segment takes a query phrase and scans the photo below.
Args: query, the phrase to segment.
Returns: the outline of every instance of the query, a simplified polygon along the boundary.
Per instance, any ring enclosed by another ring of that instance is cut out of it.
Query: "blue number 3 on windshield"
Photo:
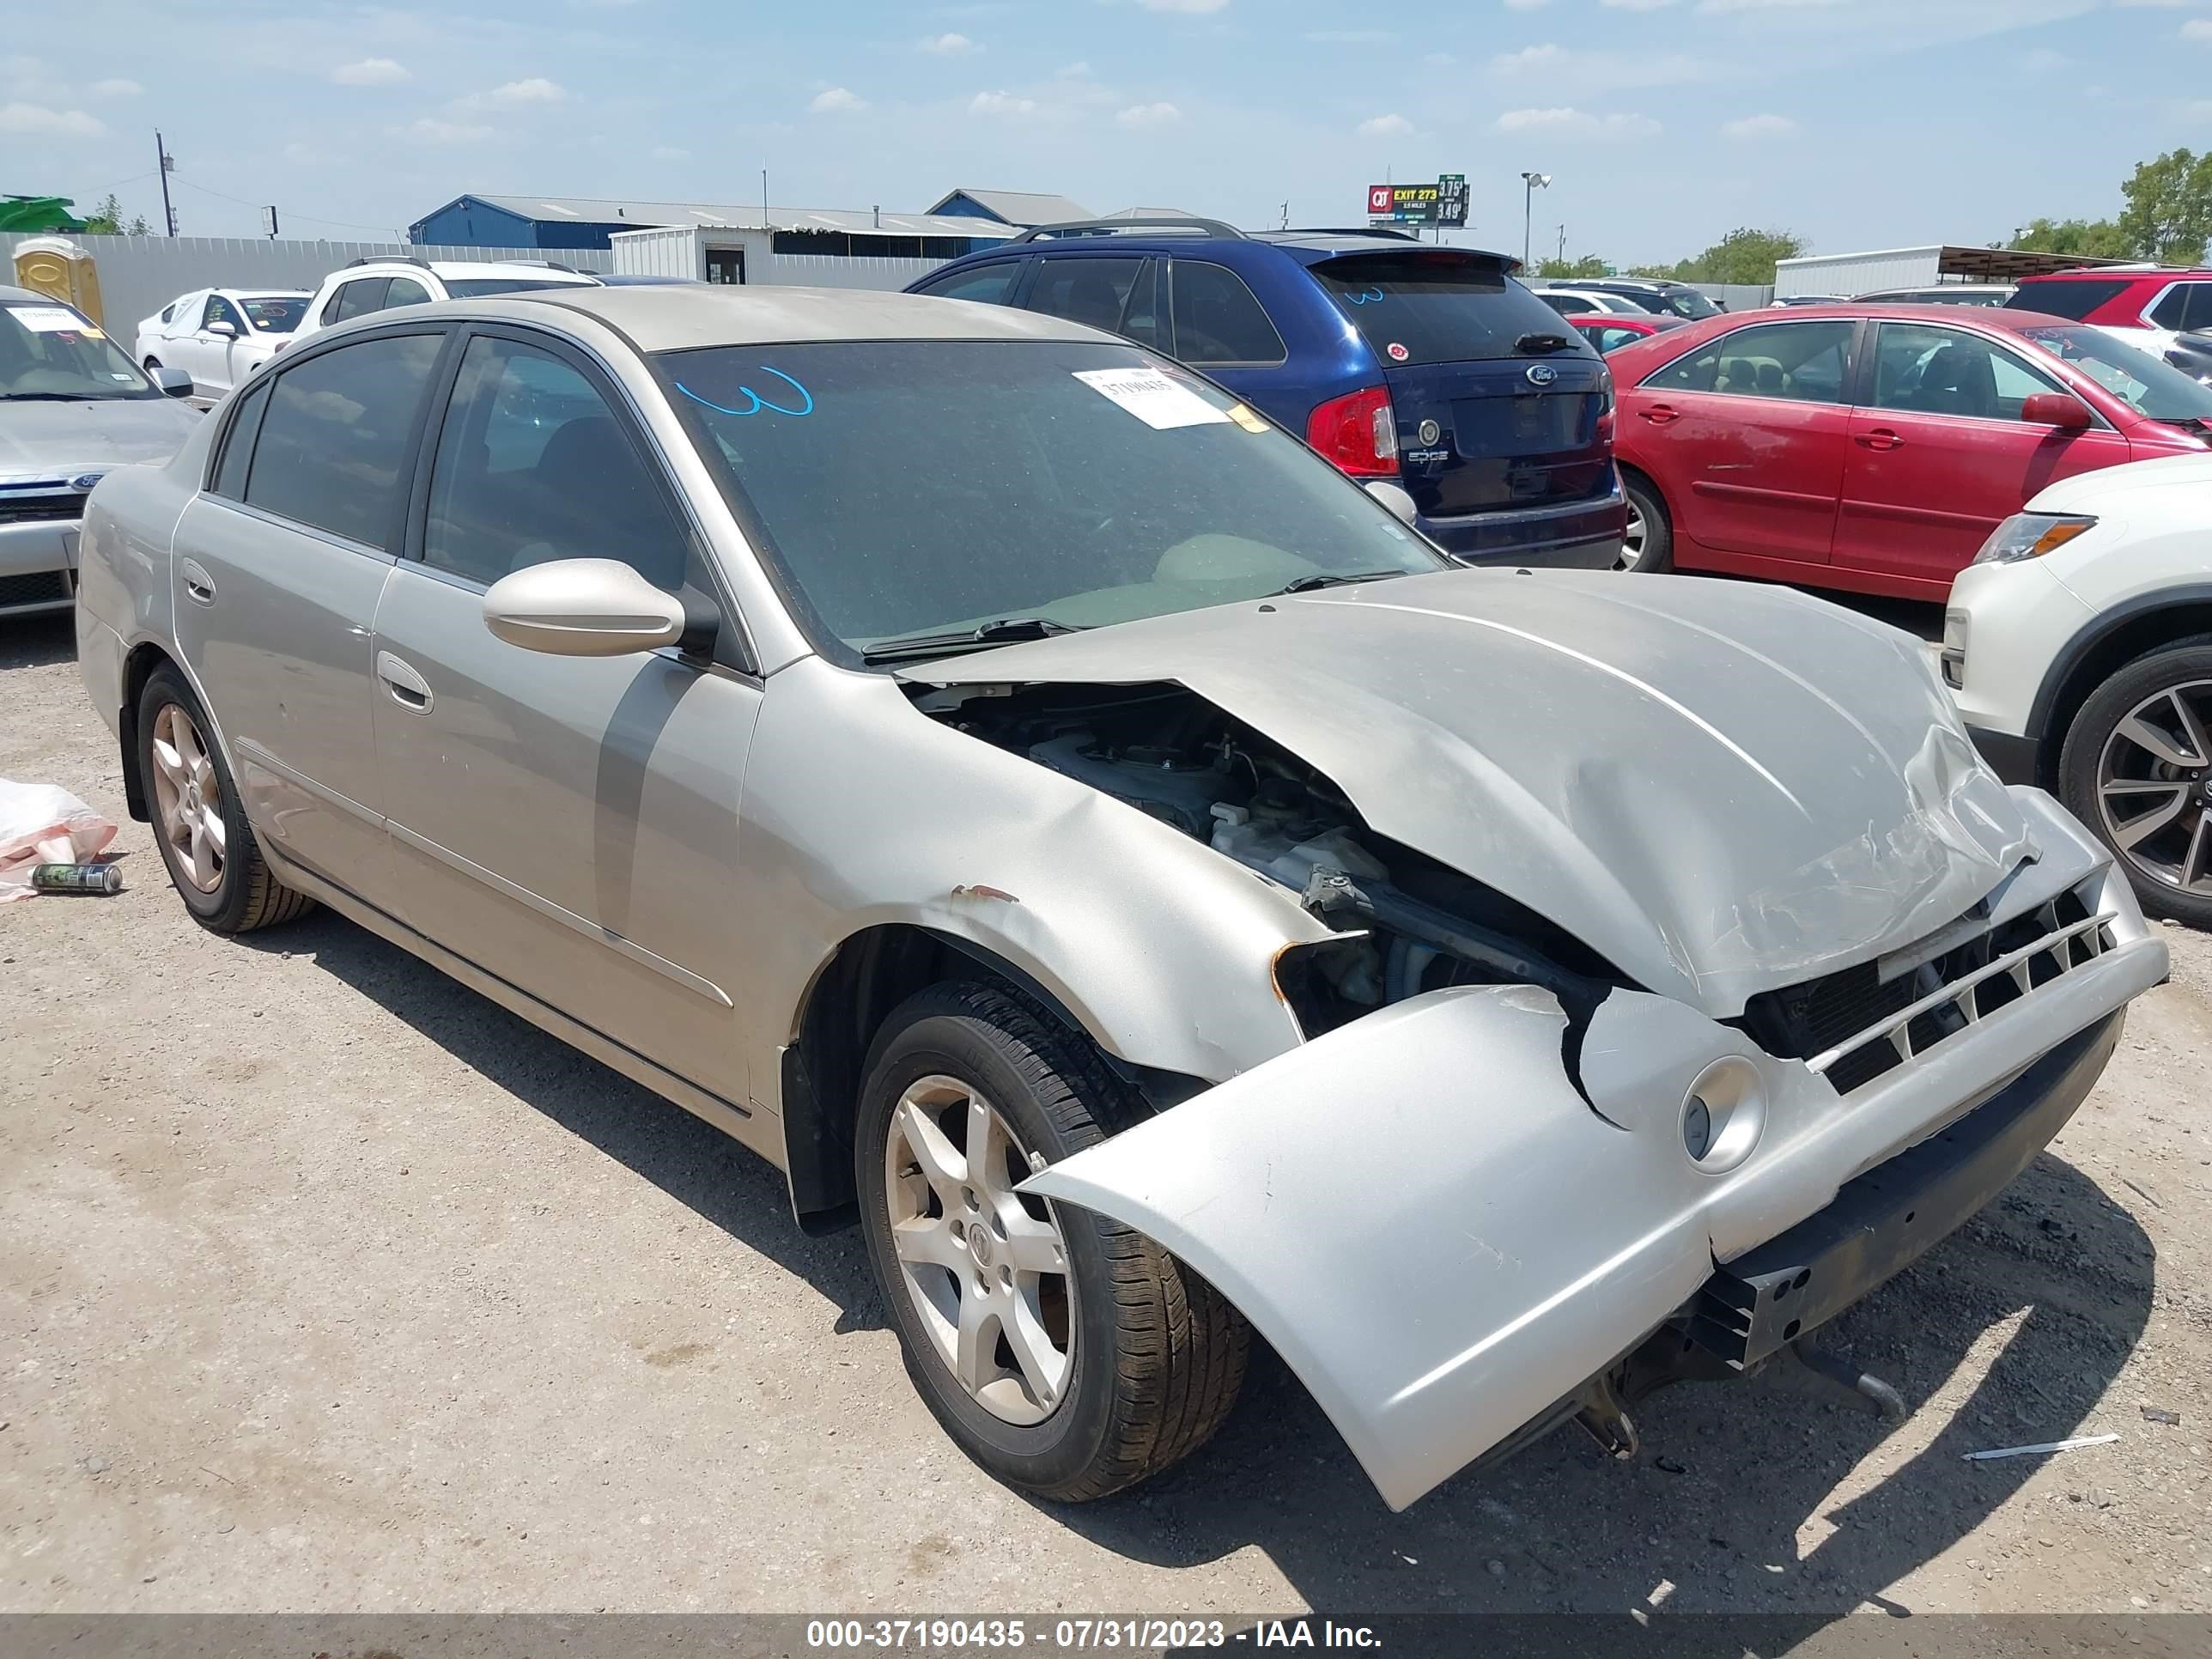
[[[750,399],[750,407],[733,408],[717,404],[691,391],[680,381],[675,382],[677,390],[706,407],[732,416],[750,416],[764,410],[790,416],[804,416],[813,413],[814,402],[806,387],[792,377],[763,363],[762,370],[783,381],[796,392],[804,406],[793,408],[763,398],[749,386],[740,386],[738,390]]]

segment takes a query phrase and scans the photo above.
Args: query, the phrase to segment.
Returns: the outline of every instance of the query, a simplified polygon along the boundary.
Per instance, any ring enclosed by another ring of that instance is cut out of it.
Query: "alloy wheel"
[[[226,851],[226,832],[222,811],[220,783],[206,745],[190,714],[179,703],[164,703],[155,720],[151,743],[157,826],[175,855],[178,868],[201,893],[214,893],[222,884]]]
[[[1015,1425],[1033,1425],[1048,1417],[1065,1396],[1073,1372],[1074,1334],[1073,1286],[1064,1237],[1049,1204],[1016,1194],[1012,1188],[1036,1166],[998,1112],[970,1084],[934,1073],[908,1085],[891,1116],[885,1152],[890,1237],[903,1287],[935,1352],[968,1395],[997,1419]]]
[[[2188,893],[2212,896],[2212,680],[2197,680],[2164,689],[2139,703],[2109,734],[2100,755],[2096,781],[2097,802],[2106,833],[2129,863],[2154,881]]]
[[[1644,556],[1647,535],[1646,522],[1632,495],[1628,498],[1626,523],[1620,550],[1613,567],[1618,571],[1632,571],[1640,568]]]

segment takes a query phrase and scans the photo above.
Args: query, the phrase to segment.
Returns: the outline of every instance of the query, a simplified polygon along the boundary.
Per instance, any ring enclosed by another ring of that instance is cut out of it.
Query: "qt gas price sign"
[[[1442,175],[1434,184],[1370,185],[1367,191],[1367,211],[1369,218],[1395,222],[1462,228],[1467,222],[1468,194],[1464,175]]]

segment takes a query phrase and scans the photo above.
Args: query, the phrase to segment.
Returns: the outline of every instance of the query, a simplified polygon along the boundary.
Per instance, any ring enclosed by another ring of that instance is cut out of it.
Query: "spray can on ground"
[[[119,866],[112,864],[45,864],[34,866],[29,872],[30,885],[37,891],[46,893],[111,896],[123,890],[123,876]]]

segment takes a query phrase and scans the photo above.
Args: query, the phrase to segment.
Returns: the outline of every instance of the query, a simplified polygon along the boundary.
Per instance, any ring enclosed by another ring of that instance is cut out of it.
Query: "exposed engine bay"
[[[1318,1035],[1375,1008],[1452,984],[1532,983],[1553,991],[1570,1012],[1571,1026],[1625,976],[1595,953],[1526,906],[1370,829],[1340,789],[1310,765],[1193,692],[1171,684],[1127,686],[1050,684],[989,696],[940,692],[921,696],[921,707],[962,731],[1099,789],[1298,892],[1307,908],[1348,937],[1285,953],[1277,974],[1307,1035]]]

